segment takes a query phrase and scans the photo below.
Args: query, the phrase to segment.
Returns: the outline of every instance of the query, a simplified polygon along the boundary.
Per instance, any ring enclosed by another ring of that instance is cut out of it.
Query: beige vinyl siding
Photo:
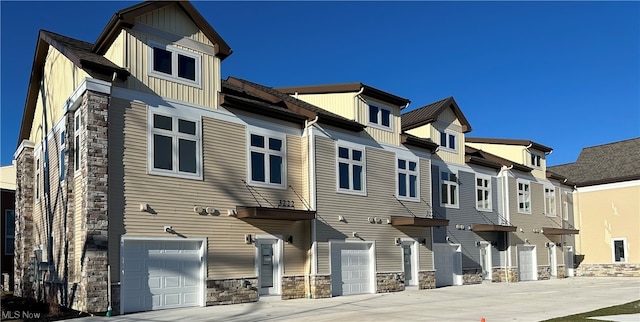
[[[318,274],[329,274],[329,240],[335,239],[360,240],[351,236],[356,231],[363,240],[376,242],[377,272],[391,271],[395,272],[402,271],[402,253],[400,247],[394,244],[394,239],[399,237],[426,238],[428,245],[419,245],[420,270],[432,269],[431,238],[431,229],[417,227],[397,228],[385,223],[391,215],[412,216],[394,197],[396,182],[396,155],[379,149],[367,147],[365,151],[367,197],[336,192],[336,162],[335,157],[336,145],[330,138],[316,137],[316,156],[318,219],[317,229],[318,251]],[[420,159],[420,194],[428,203],[430,199],[430,162],[426,159]],[[416,202],[402,201],[417,216],[425,217],[429,210],[425,202]],[[367,217],[376,217],[382,219],[382,224],[368,222]],[[345,216],[347,223],[338,221],[339,215]]]
[[[247,161],[246,130],[244,126],[206,117],[202,117],[203,146],[203,180],[194,180],[147,174],[147,106],[139,102],[129,102],[112,97],[113,110],[124,111],[123,131],[110,132],[109,146],[120,144],[122,153],[121,167],[124,174],[123,206],[119,213],[111,216],[110,225],[121,225],[124,236],[140,236],[173,237],[162,230],[164,226],[171,226],[177,233],[194,238],[207,238],[208,247],[207,260],[208,278],[240,277],[255,276],[254,260],[255,249],[253,244],[245,244],[244,239],[245,234],[293,235],[294,242],[290,245],[285,243],[284,249],[285,274],[301,274],[305,272],[306,262],[305,256],[309,248],[309,236],[304,231],[309,229],[309,222],[255,220],[248,222],[226,215],[228,210],[240,206],[258,206],[258,202],[264,207],[271,207],[263,197],[276,207],[280,199],[294,201],[297,209],[303,209],[302,204],[291,189],[254,188],[261,194],[256,194],[257,202],[241,180],[247,180]],[[301,140],[298,136],[286,135],[287,163],[287,185],[292,185],[297,192],[302,191],[302,161]],[[221,213],[212,216],[193,213],[194,206],[213,207]],[[148,204],[153,213],[139,211],[140,204]],[[112,222],[117,215],[121,216],[120,223]],[[110,160],[119,156],[110,154]],[[117,160],[109,164],[118,164]]]
[[[133,30],[128,30],[125,41],[128,49],[126,61],[129,63],[129,69],[131,74],[125,84],[127,88],[138,91],[152,94],[192,104],[214,108],[217,108],[217,93],[220,89],[220,60],[212,55],[207,54],[176,44],[171,45],[175,47],[201,56],[201,87],[199,88],[191,85],[187,85],[151,76],[148,75],[149,69],[149,41],[160,43],[167,43],[167,41],[162,39],[147,35],[139,31]]]
[[[437,143],[439,143],[439,136],[437,141],[432,136],[432,125],[428,124],[406,131],[406,133],[422,138],[428,138]]]
[[[501,157],[520,164],[529,165],[531,162],[524,158],[530,156],[525,155],[524,146],[514,145],[493,144],[483,143],[479,143],[467,142],[467,145],[474,148],[479,149],[484,151]]]
[[[356,120],[355,99],[355,92],[353,93],[340,93],[318,94],[298,94],[297,97],[294,93],[292,96],[326,110],[352,120]]]
[[[532,229],[542,229],[542,227],[561,227],[544,214],[544,185],[533,181],[529,181],[531,196],[531,214],[518,213],[518,202],[517,179],[509,177],[510,222],[515,226],[519,228],[517,231],[511,234],[510,241],[510,245],[524,244],[527,239],[531,245],[536,245],[537,260],[538,266],[549,265],[548,250],[544,245],[548,242],[560,242],[561,236],[547,236],[542,233],[536,233]],[[512,247],[514,261],[512,264],[517,266],[517,257],[516,248]],[[554,216],[553,220],[559,221]]]
[[[66,103],[68,98],[75,90],[89,75],[74,64],[55,48],[49,47],[44,66],[43,86],[39,90],[29,140],[33,142],[39,142],[42,140],[43,116],[43,108],[46,108],[46,118],[47,126],[49,130],[63,117],[63,107]]]
[[[121,30],[119,34],[105,53],[104,57],[108,59],[115,64],[121,67],[125,67],[125,60],[124,62],[125,52],[124,45],[127,32],[125,30]]]
[[[143,23],[169,32],[178,35],[212,46],[213,45],[209,39],[205,35],[177,5],[170,5],[153,11],[143,15],[136,17],[136,23]]]

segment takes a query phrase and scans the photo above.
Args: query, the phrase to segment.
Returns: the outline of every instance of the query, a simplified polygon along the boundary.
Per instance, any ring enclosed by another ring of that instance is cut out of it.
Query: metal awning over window
[[[518,229],[517,228],[516,226],[505,225],[487,224],[473,224],[472,227],[472,231],[477,232],[514,232]]]
[[[391,216],[391,226],[407,226],[430,227],[435,227],[448,226],[449,220],[445,219],[441,219],[420,217],[396,216]]]
[[[544,227],[542,228],[544,236],[545,235],[570,235],[579,234],[579,230],[578,229],[558,228],[548,227]]]
[[[267,219],[276,220],[295,221],[310,220],[315,219],[316,211],[300,210],[280,208],[258,207],[237,207],[237,218],[242,219]]]

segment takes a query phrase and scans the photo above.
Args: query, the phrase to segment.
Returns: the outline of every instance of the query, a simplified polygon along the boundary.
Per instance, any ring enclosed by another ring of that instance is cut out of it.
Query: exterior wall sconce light
[[[360,237],[358,233],[359,232],[352,232],[352,236],[354,237],[358,237],[359,238]]]
[[[394,242],[396,246],[397,246],[401,245],[402,241],[401,242],[401,238],[395,238]]]
[[[420,243],[418,244],[425,245],[426,245],[426,238],[420,238],[418,242]]]
[[[345,218],[343,217],[345,216],[339,215],[338,217],[338,221],[342,222],[346,222]]]
[[[253,242],[253,238],[251,234],[245,234],[244,237],[245,244],[252,244]]]
[[[375,218],[373,217],[368,217],[367,219],[369,223],[373,223],[375,222]]]
[[[288,244],[292,244],[293,242],[293,237],[294,236],[291,235],[287,236],[286,241]]]

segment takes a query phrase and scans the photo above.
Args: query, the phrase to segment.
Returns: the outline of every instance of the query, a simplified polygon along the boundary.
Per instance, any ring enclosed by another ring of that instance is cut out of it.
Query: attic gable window
[[[201,86],[201,55],[171,46],[154,43],[151,43],[149,49],[149,76],[150,76],[200,88]]]
[[[391,114],[392,114],[390,109],[385,108],[375,105],[370,104],[368,114],[368,121],[369,125],[387,130],[391,130]]]
[[[456,136],[454,133],[447,131],[441,131],[440,134],[440,147],[447,150],[455,152],[456,150]]]

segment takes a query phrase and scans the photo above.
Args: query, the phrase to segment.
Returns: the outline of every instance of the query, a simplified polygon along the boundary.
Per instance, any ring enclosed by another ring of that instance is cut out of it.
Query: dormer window
[[[369,105],[369,125],[371,125],[389,130],[391,129],[391,110],[381,107],[374,105]]]
[[[537,154],[533,153],[531,153],[530,164],[533,167],[540,168],[541,166],[541,156]]]
[[[441,148],[442,148],[455,151],[456,149],[456,134],[446,131],[441,131],[440,134],[440,144]]]
[[[152,43],[149,49],[149,76],[163,79],[197,87],[201,87],[201,55],[171,46]]]

